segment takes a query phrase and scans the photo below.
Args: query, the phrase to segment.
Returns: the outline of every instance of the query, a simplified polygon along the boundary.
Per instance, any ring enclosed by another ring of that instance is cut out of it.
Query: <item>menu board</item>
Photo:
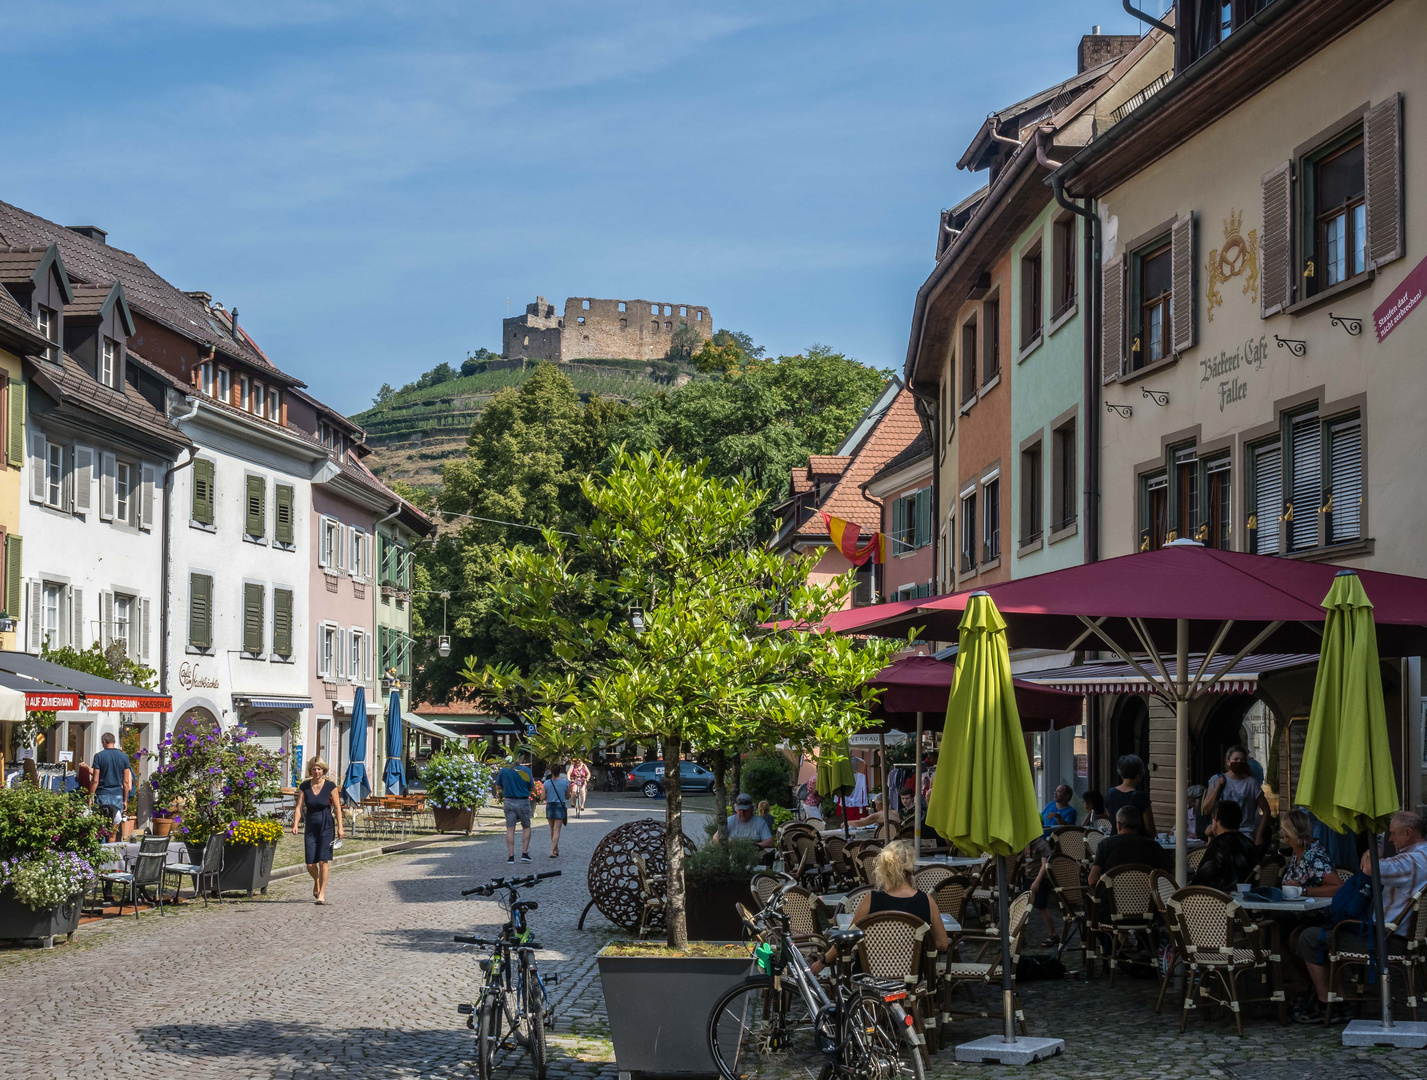
[[[1309,722],[1309,718],[1305,716],[1293,717],[1286,728],[1285,737],[1289,770],[1288,806],[1292,807],[1297,793]]]

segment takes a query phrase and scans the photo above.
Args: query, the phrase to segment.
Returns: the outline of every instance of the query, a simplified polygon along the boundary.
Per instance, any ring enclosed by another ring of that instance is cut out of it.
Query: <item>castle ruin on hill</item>
[[[624,300],[571,297],[566,299],[563,316],[556,316],[555,306],[538,295],[534,304],[527,304],[525,314],[503,319],[502,353],[503,357],[565,361],[603,359],[660,360],[667,355],[673,334],[684,323],[697,332],[702,342],[711,339],[713,330],[708,307],[637,300]]]

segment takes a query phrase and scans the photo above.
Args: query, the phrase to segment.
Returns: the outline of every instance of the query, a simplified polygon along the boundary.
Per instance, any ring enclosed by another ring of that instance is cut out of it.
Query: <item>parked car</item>
[[[626,778],[626,790],[640,790],[647,798],[659,798],[665,795],[664,783],[665,765],[661,762],[643,762],[628,771]],[[693,762],[683,760],[680,764],[681,780],[681,789],[686,792],[712,792],[714,788],[715,773]]]

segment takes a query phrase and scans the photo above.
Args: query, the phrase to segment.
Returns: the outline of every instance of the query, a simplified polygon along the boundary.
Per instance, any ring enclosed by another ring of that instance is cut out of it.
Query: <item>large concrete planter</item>
[[[228,843],[224,845],[223,867],[220,873],[218,886],[220,892],[245,891],[250,898],[257,892],[266,893],[273,865],[276,844],[243,845]]]
[[[724,957],[696,957],[675,955],[617,956],[601,951],[597,958],[618,1072],[695,1076],[718,1075],[707,1045],[707,1020],[712,1007],[722,993],[751,972],[752,959],[742,945]]]
[[[436,830],[442,833],[464,833],[468,835],[473,831],[474,823],[474,810],[470,808],[459,809],[452,808],[431,807]]]
[[[82,905],[82,895],[77,894],[72,900],[49,909],[35,910],[9,896],[0,896],[0,939],[40,940],[43,948],[52,947],[54,938],[62,935],[67,937],[77,931]]]

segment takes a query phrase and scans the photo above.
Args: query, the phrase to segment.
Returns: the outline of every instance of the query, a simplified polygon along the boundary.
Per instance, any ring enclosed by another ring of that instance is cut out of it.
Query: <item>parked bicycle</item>
[[[529,1050],[537,1080],[544,1080],[547,1064],[545,1029],[554,1019],[546,987],[558,982],[555,974],[543,975],[537,970],[533,953],[543,946],[533,940],[525,915],[538,909],[538,901],[519,900],[518,889],[535,887],[539,880],[561,876],[558,870],[519,878],[495,879],[486,885],[462,891],[462,896],[503,894],[500,903],[509,915],[494,941],[470,935],[454,935],[455,942],[492,948],[491,956],[478,961],[484,976],[478,1001],[457,1007],[476,1034],[476,1061],[479,1080],[491,1079],[496,1052],[521,1046]]]
[[[811,1076],[865,1080],[925,1080],[921,1041],[903,1004],[909,996],[904,985],[852,973],[853,956],[864,932],[855,928],[831,931],[826,937],[836,950],[831,994],[821,985],[803,954],[793,945],[789,918],[783,909],[780,890],[756,916],[739,904],[739,912],[754,942],[759,973],[730,988],[714,1005],[707,1023],[710,1054],[724,1080],[757,1080],[764,1077]]]

